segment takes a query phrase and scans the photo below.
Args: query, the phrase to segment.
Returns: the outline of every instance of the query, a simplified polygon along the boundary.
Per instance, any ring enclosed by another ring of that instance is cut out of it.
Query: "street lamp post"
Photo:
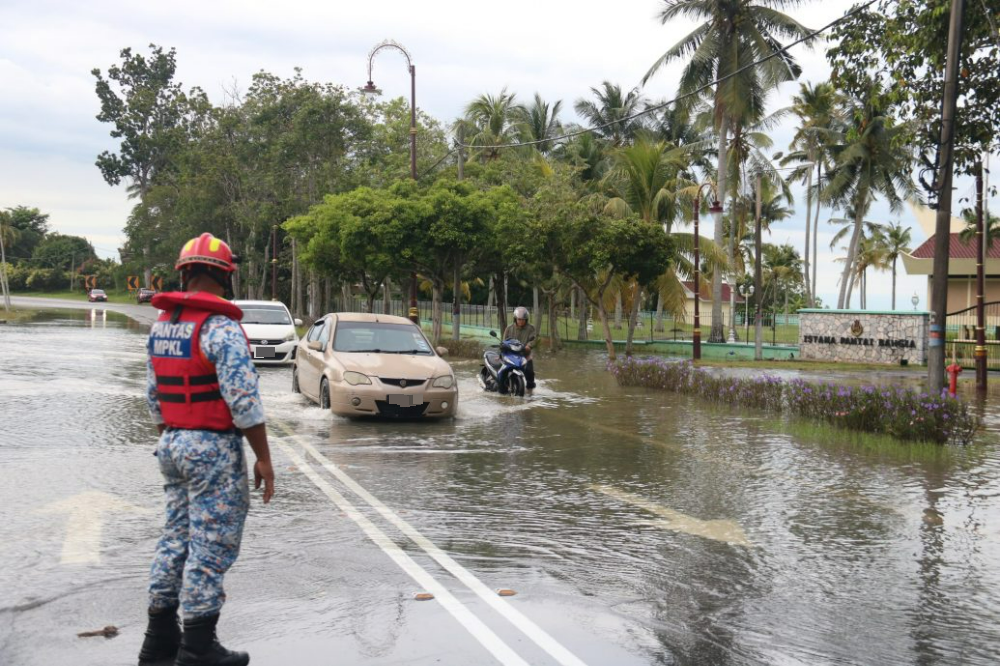
[[[708,186],[715,187],[710,183],[704,183],[698,188],[694,203],[694,325],[692,333],[693,353],[693,359],[698,361],[701,357],[700,303],[700,257],[699,226],[701,193],[704,187]],[[723,208],[716,198],[708,211],[712,213],[721,213]]]
[[[920,300],[918,295],[915,291],[911,299],[911,302],[915,312],[916,310]]]
[[[410,139],[410,175],[413,180],[417,180],[416,144],[417,135],[415,89],[415,68],[410,53],[400,44],[393,40],[387,39],[373,47],[368,56],[368,80],[366,86],[361,89],[364,94],[376,94],[380,91],[374,86],[372,73],[374,56],[380,51],[386,49],[394,49],[402,53],[406,59],[409,73],[411,78]],[[417,296],[417,276],[416,271],[411,271],[409,318],[415,323],[419,323],[419,314]]]
[[[739,294],[745,299],[744,307],[745,313],[744,311],[745,329],[746,329],[745,338],[746,343],[749,344],[749,297],[753,296],[755,289],[753,284],[740,284],[738,290]]]

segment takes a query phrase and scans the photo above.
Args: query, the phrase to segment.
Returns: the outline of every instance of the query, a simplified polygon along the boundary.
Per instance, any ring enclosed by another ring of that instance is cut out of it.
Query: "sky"
[[[415,63],[418,107],[445,122],[455,119],[474,96],[506,87],[527,102],[537,90],[547,101],[563,100],[563,121],[577,121],[572,105],[604,80],[633,88],[661,54],[695,27],[682,19],[662,26],[656,15],[664,0],[627,0],[613,4],[559,0],[507,0],[502,6],[458,0],[369,0],[362,2],[289,0],[283,3],[175,0],[171,2],[5,0],[0,5],[0,145],[0,209],[23,205],[48,213],[53,231],[87,237],[101,256],[116,258],[131,203],[123,186],[107,186],[94,162],[99,152],[118,149],[108,126],[96,120],[99,107],[92,70],[117,64],[123,47],[146,54],[150,43],[177,50],[177,80],[184,89],[200,86],[215,103],[222,103],[225,90],[248,88],[253,74],[262,70],[287,78],[300,66],[306,79],[359,87],[365,84],[368,51],[383,39],[392,38],[407,47]],[[409,92],[409,76],[402,56],[387,50],[376,57],[373,79],[388,97]],[[819,239],[819,295],[826,304],[835,304],[840,269],[829,244],[835,229],[822,222]],[[788,12],[808,28],[816,29],[844,14],[853,4],[846,0],[809,1]],[[766,242],[804,244],[805,197],[799,189],[793,218],[774,226]],[[803,80],[822,81],[830,74],[821,48],[795,47],[793,52],[803,70]],[[662,69],[642,91],[651,99],[665,99],[676,93],[680,64]],[[898,221],[913,228],[914,248],[927,239],[908,210],[893,214],[884,203],[876,203],[868,218],[879,222]],[[900,264],[897,291],[904,308],[916,292],[925,308],[926,277],[906,275]],[[869,277],[868,308],[889,308],[892,279],[879,275]],[[799,84],[790,82],[771,98],[773,110],[789,104]],[[774,151],[786,151],[793,129],[791,121],[774,131]],[[711,217],[705,217],[702,236],[712,236]],[[972,182],[959,181],[957,195],[967,194]],[[992,211],[1000,210],[1000,200],[993,198]],[[827,208],[820,220],[832,216]]]

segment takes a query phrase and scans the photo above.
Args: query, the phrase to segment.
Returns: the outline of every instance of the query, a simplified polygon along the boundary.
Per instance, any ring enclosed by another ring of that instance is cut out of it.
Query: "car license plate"
[[[390,404],[405,407],[415,406],[423,404],[423,399],[422,394],[388,394],[387,398]]]
[[[273,359],[275,356],[275,347],[256,347],[255,352],[255,358],[262,359]]]

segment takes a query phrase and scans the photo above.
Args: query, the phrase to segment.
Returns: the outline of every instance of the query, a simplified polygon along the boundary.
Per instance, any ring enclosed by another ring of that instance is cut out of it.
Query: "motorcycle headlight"
[[[370,379],[366,375],[356,372],[348,371],[343,374],[344,381],[353,386],[360,385],[370,385],[371,383]]]
[[[454,383],[454,377],[450,375],[445,375],[447,376],[442,376],[435,379],[432,384],[433,387],[446,389],[451,388]]]

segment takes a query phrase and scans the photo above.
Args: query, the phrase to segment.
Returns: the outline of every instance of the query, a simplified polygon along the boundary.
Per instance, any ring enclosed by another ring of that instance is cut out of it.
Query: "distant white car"
[[[257,365],[279,365],[293,363],[298,340],[296,326],[302,326],[302,320],[292,317],[287,307],[279,301],[260,301],[238,300],[234,302],[243,312],[242,326],[249,340],[252,358]]]

